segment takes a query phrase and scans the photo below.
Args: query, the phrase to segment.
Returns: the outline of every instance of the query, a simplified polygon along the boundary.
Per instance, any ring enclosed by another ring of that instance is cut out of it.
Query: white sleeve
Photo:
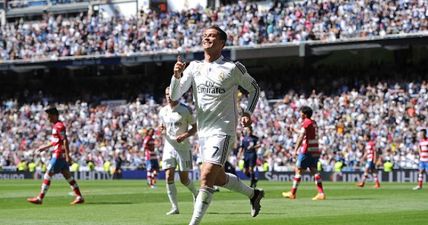
[[[248,103],[247,108],[243,111],[250,114],[253,113],[258,101],[260,90],[260,89],[257,83],[254,78],[249,75],[245,67],[240,62],[236,62],[235,64],[236,66],[234,70],[234,75],[239,86],[246,90],[248,93]]]
[[[180,79],[176,79],[173,75],[172,77],[170,85],[170,92],[171,98],[174,102],[180,99],[184,93],[188,91],[192,83],[193,76],[193,72],[192,70],[194,62],[191,62],[187,68],[183,71],[183,75]]]
[[[164,120],[164,116],[163,113],[164,115],[163,111],[164,113],[163,107],[159,112],[159,121],[161,125],[165,125]]]

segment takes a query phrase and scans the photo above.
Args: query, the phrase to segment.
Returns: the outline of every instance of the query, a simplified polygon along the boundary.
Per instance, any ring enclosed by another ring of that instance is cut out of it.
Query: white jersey
[[[206,137],[219,134],[222,135],[235,135],[238,117],[236,94],[239,86],[248,92],[248,104],[245,112],[252,114],[256,106],[258,99],[260,90],[256,82],[247,72],[245,68],[242,64],[226,60],[222,55],[220,58],[213,62],[197,61],[192,61],[189,66],[185,69],[181,78],[177,79],[173,76],[171,80],[170,89],[172,100],[178,100],[192,85],[193,97],[195,102],[198,133],[198,137]]]
[[[194,124],[195,120],[189,108],[183,104],[179,103],[171,109],[170,105],[165,106],[160,110],[159,115],[160,121],[166,128],[166,132],[165,139],[167,143],[164,145],[170,144],[174,149],[184,151],[190,151],[190,143],[187,137],[183,142],[179,143],[175,140],[178,136],[184,133],[189,129],[189,125]]]

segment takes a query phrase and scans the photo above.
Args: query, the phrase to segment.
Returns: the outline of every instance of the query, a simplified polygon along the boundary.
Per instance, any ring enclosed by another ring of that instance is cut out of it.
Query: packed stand
[[[362,85],[358,88],[335,95],[328,95],[314,92],[308,96],[290,91],[280,100],[274,103],[266,98],[265,93],[261,93],[259,102],[253,115],[254,134],[260,137],[261,146],[258,150],[258,163],[261,169],[273,171],[292,171],[295,162],[292,153],[297,136],[290,128],[299,126],[299,106],[308,105],[314,109],[313,119],[317,122],[319,129],[319,142],[322,153],[320,161],[324,171],[332,171],[336,161],[344,162],[344,171],[358,170],[363,166],[361,157],[364,149],[363,135],[368,131],[375,140],[380,159],[376,163],[380,166],[387,160],[394,163],[395,168],[418,168],[417,130],[428,127],[428,83],[424,81],[415,83],[379,83],[375,85]],[[141,142],[148,127],[158,128],[158,111],[164,103],[157,103],[150,98],[143,101],[139,99],[122,105],[92,105],[78,101],[72,104],[60,104],[61,120],[65,121],[72,157],[83,170],[103,169],[107,165],[113,166],[119,157],[124,169],[143,169],[145,160]],[[0,114],[0,167],[19,167],[20,165],[32,163],[40,167],[49,160],[49,153],[35,154],[32,150],[48,139],[52,127],[43,112],[43,104],[20,104],[13,100],[2,102]],[[157,151],[161,157],[162,140],[158,131],[155,135]],[[192,138],[195,166],[197,163],[197,138]],[[229,160],[238,167],[239,161],[236,157],[237,147]],[[246,98],[242,97],[239,104],[245,105]],[[190,97],[184,101],[191,103]],[[239,138],[241,128],[237,131]]]
[[[318,1],[314,0],[285,3],[272,3],[271,7],[263,8],[255,3],[248,3],[241,1],[236,4],[223,6],[215,10],[198,8],[180,12],[170,12],[166,14],[159,14],[153,11],[144,12],[137,18],[124,18],[120,17],[106,18],[96,14],[88,15],[81,14],[76,17],[52,16],[46,15],[42,21],[26,21],[22,20],[7,24],[1,28],[0,37],[0,56],[2,60],[15,60],[20,59],[27,60],[42,59],[55,60],[61,57],[74,56],[97,55],[131,55],[137,53],[146,53],[164,51],[191,51],[199,48],[201,32],[206,27],[215,24],[227,31],[228,35],[227,46],[251,46],[262,44],[294,43],[306,41],[319,40],[328,42],[358,38],[364,38],[383,37],[395,34],[424,33],[428,31],[428,3],[424,0],[353,0],[349,1],[339,0]]]

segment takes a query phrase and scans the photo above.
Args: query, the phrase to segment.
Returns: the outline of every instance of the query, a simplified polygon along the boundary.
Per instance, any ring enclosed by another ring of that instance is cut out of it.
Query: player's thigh
[[[306,154],[304,154],[300,153],[297,158],[296,167],[296,168],[301,170],[302,171],[303,171],[309,167],[310,165],[309,156]]]
[[[49,164],[47,168],[47,172],[51,174],[55,174],[60,173],[64,168],[65,170],[65,166],[68,166],[65,160],[60,158],[52,158],[49,163]]]
[[[167,168],[169,169],[165,169],[165,174],[167,182],[168,181],[174,181],[175,169],[176,168]]]
[[[180,182],[185,185],[189,182],[189,171],[181,171],[179,172]]]
[[[162,168],[165,170],[172,168],[174,168],[175,169],[177,165],[177,161],[176,159],[177,155],[174,149],[170,148],[164,148],[164,151],[162,159]]]
[[[151,160],[146,160],[145,164],[146,162],[146,170],[148,171],[152,170],[152,167]]]
[[[203,137],[200,148],[202,158],[202,162],[208,162],[212,164],[221,165],[219,166],[224,166],[225,163],[233,145],[236,137],[229,135],[213,135],[209,137]]]
[[[159,170],[160,166],[159,168],[159,161],[156,159],[151,159],[150,162],[151,166],[151,170]]]
[[[182,151],[177,151],[177,155],[176,159],[178,166],[178,171],[190,171],[193,169],[192,158],[192,152],[189,150],[180,150]]]
[[[201,168],[200,183],[202,188],[204,186],[213,187],[213,185],[224,185],[225,183],[225,174],[224,169],[221,165],[210,163],[212,162],[203,162]]]
[[[420,162],[419,165],[419,169],[422,173],[423,171],[425,174],[428,169],[428,162]]]

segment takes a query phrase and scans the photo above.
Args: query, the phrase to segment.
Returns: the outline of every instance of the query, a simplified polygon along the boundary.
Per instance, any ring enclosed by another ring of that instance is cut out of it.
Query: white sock
[[[167,186],[167,194],[173,209],[178,209],[177,198],[177,190],[175,184],[176,183],[170,183],[172,184],[167,183],[166,188]]]
[[[229,189],[229,190],[244,194],[245,195],[249,198],[252,198],[254,194],[254,189],[248,186],[242,182],[240,180],[236,175],[228,173],[226,173],[227,179],[228,177],[226,184],[222,187]]]
[[[190,222],[189,225],[196,225],[200,224],[201,221],[208,208],[212,198],[214,192],[213,188],[207,187],[201,187],[198,194],[195,202],[193,214]]]
[[[193,195],[195,197],[197,196],[198,192],[195,187],[192,180],[189,180],[188,184],[185,184],[185,185]]]

